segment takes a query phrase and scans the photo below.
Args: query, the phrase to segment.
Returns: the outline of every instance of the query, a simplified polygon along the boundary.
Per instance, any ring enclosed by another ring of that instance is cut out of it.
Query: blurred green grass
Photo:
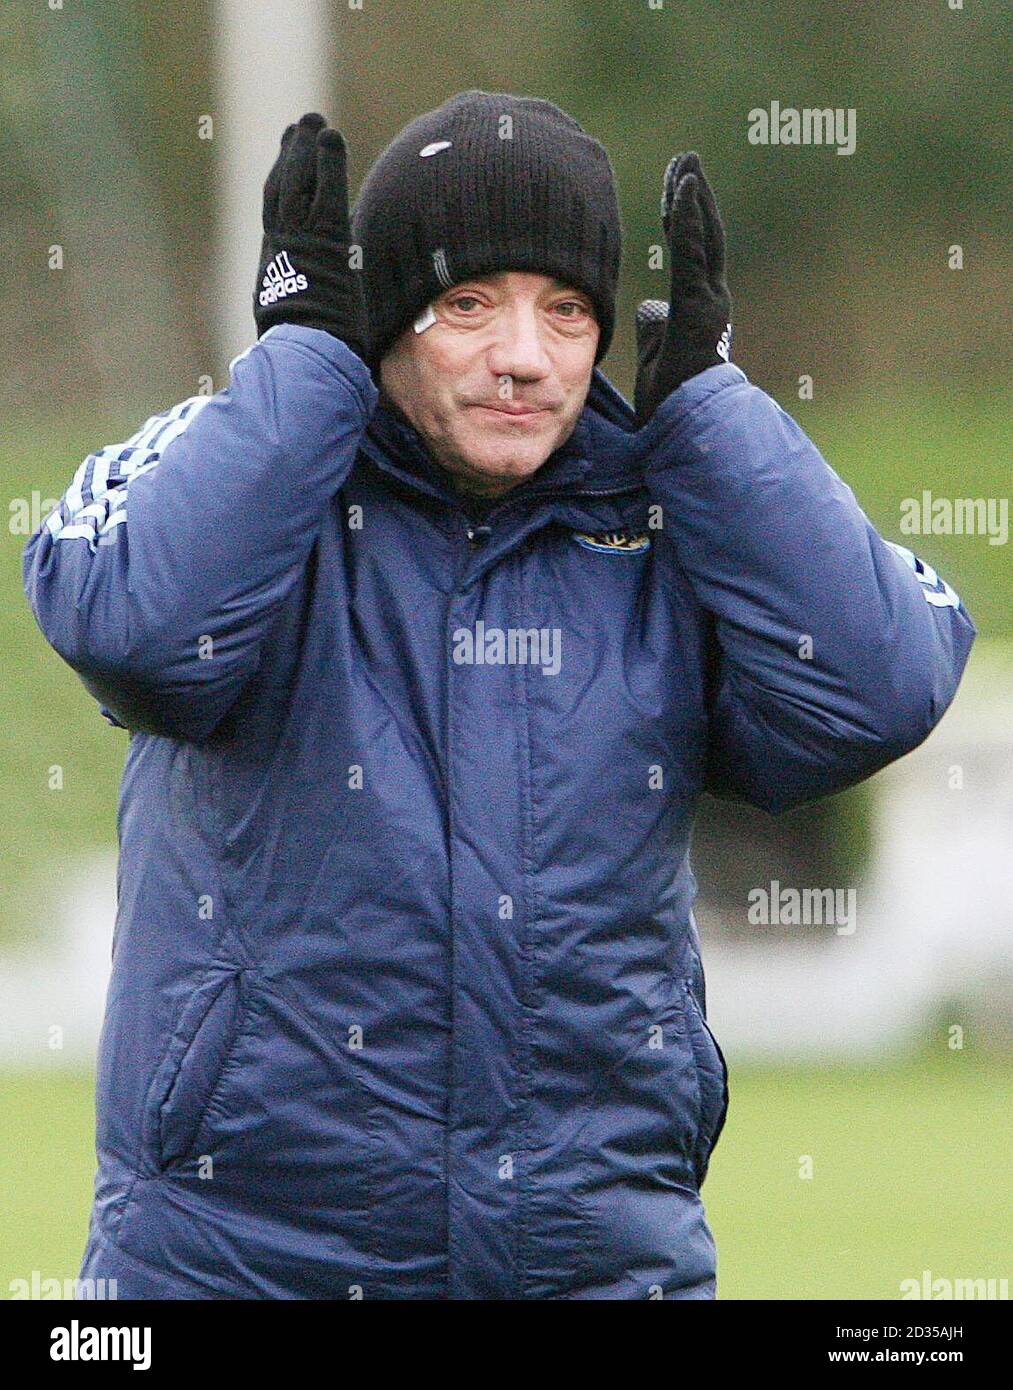
[[[937,1048],[882,1067],[776,1068],[732,1064],[731,1110],[702,1192],[718,1248],[721,1299],[895,1299],[902,1281],[930,1269],[936,1278],[1010,1278],[1008,1230],[1008,1158],[1013,1132],[1009,1103],[1013,1066],[1008,1060]],[[91,1079],[84,1075],[37,1071],[0,1075],[0,1194],[0,1297],[6,1297],[13,1278],[71,1278],[77,1274],[86,1234],[93,1169]],[[810,1181],[798,1177],[800,1156],[812,1156],[814,1175]]]
[[[930,1269],[936,1278],[1010,1278],[1013,1274],[1008,1224],[1008,1158],[1013,1131],[1009,1102],[1013,1065],[999,1054],[977,1061],[970,1051],[947,1052],[937,1046],[938,1055],[913,1057],[877,1067],[783,1068],[732,1067],[730,1114],[702,1190],[719,1251],[719,1297],[737,1299],[898,1299],[901,1281]],[[799,1178],[801,1156],[812,1157],[813,1179]]]

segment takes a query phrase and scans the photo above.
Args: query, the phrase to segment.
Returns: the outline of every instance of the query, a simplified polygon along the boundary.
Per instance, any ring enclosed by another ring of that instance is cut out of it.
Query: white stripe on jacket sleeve
[[[85,539],[93,552],[101,537],[109,536],[125,519],[129,485],[131,480],[156,466],[169,444],[181,434],[213,397],[193,396],[164,412],[149,418],[136,433],[123,443],[107,446],[90,456],[80,465],[58,506],[49,514],[44,523],[53,540]]]

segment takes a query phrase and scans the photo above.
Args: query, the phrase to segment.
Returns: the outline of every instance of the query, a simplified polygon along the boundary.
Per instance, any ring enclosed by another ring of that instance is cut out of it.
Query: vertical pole
[[[215,254],[213,260],[216,304],[217,383],[232,357],[248,348],[255,338],[252,299],[262,235],[261,211],[263,183],[278,152],[284,128],[307,111],[318,110],[333,120],[329,105],[334,84],[330,0],[216,0],[214,55],[217,94],[214,140],[217,162]]]

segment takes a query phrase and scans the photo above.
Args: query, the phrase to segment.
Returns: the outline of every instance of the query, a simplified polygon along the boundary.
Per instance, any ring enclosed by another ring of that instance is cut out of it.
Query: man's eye
[[[570,319],[575,319],[590,312],[581,301],[561,301],[554,307],[558,310],[564,310],[563,317]],[[450,308],[457,309],[466,314],[472,311],[472,306],[481,307],[481,302],[476,296],[464,294],[447,302]]]

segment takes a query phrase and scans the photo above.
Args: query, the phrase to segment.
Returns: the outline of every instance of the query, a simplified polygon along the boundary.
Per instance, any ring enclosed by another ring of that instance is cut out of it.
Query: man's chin
[[[479,487],[484,483],[501,487],[518,485],[537,472],[547,460],[550,451],[544,448],[533,448],[532,443],[522,446],[492,448],[468,455],[467,479],[471,484]]]

